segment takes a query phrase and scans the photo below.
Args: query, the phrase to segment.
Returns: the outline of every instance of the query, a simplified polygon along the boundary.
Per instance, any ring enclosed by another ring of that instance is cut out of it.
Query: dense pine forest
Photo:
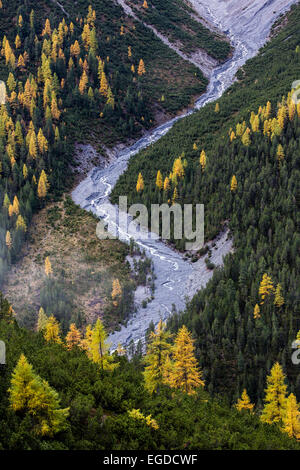
[[[179,122],[160,141],[133,157],[114,189],[110,201],[117,202],[119,195],[127,194],[129,203],[205,204],[205,242],[211,241],[228,225],[235,249],[218,269],[209,260],[214,247],[185,255],[192,263],[203,256],[214,274],[207,286],[196,294],[184,312],[178,312],[168,321],[150,325],[144,343],[110,350],[108,334],[121,321],[124,325],[135,308],[133,297],[136,286],[147,286],[150,297],[155,295],[155,274],[147,257],[132,243],[128,247],[118,241],[98,241],[95,234],[96,218],[74,205],[68,193],[74,184],[74,142],[93,143],[101,155],[105,147],[131,140],[190,105],[206,89],[208,82],[200,70],[176,55],[142,23],[150,24],[187,52],[202,49],[221,64],[231,55],[233,49],[223,35],[210,31],[202,21],[190,20],[191,8],[180,0],[127,1],[139,20],[126,16],[119,4],[108,0],[63,2],[63,9],[55,1],[25,2],[0,0],[0,79],[7,85],[6,103],[0,106],[0,285],[5,287],[6,277],[34,241],[31,225],[34,218],[46,217],[45,227],[66,244],[71,240],[89,263],[89,275],[104,289],[96,294],[107,299],[100,316],[91,310],[85,317],[76,299],[84,290],[85,271],[76,285],[62,268],[58,278],[50,253],[36,254],[44,275],[38,304],[16,316],[13,305],[0,292],[0,341],[6,344],[6,365],[0,364],[0,450],[251,450],[300,449],[300,373],[291,360],[293,340],[300,339],[300,310],[299,306],[300,108],[292,99],[291,83],[300,77],[300,5],[295,6],[274,25],[270,41],[238,71],[235,82],[220,99]],[[173,247],[183,252],[184,240],[170,240]],[[96,263],[106,267],[110,279],[106,282]],[[134,257],[132,270],[127,259]]]
[[[54,328],[48,326],[44,333],[33,333],[19,327],[11,315],[11,308],[5,300],[1,298],[0,326],[2,339],[8,344],[6,368],[0,371],[0,449],[13,450],[62,450],[66,449],[101,450],[216,449],[299,449],[299,444],[278,428],[261,422],[257,416],[249,412],[249,403],[244,401],[240,409],[231,408],[228,403],[210,398],[202,386],[192,395],[174,386],[161,385],[159,391],[151,394],[152,386],[157,381],[143,373],[144,362],[137,353],[129,363],[121,349],[112,356],[104,355],[90,360],[76,339],[76,335],[69,336],[66,347]],[[152,354],[156,355],[165,341],[166,332],[155,339]],[[93,342],[103,341],[103,330],[96,325]],[[188,368],[195,365],[190,357]]]

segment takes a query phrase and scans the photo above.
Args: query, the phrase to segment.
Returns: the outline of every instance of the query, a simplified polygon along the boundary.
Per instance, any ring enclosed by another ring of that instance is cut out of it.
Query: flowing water
[[[94,168],[72,193],[73,200],[83,208],[107,219],[112,217],[113,207],[109,202],[109,195],[121,174],[126,170],[129,159],[140,151],[158,140],[168,132],[177,121],[194,112],[207,104],[219,98],[228,87],[233,83],[236,72],[248,59],[254,56],[267,39],[271,26],[280,13],[285,11],[296,1],[270,0],[266,1],[256,0],[252,1],[240,0],[210,0],[204,1],[192,0],[193,7],[205,18],[227,34],[234,48],[234,53],[231,59],[212,71],[207,91],[196,101],[194,109],[167,122],[146,134],[134,144],[119,152],[115,161],[105,168]],[[140,308],[129,320],[126,326],[110,335],[111,349],[115,349],[119,342],[125,346],[132,341],[136,342],[143,339],[148,325],[152,320],[155,324],[161,319],[167,319],[172,313],[172,305],[176,307],[177,311],[183,310],[187,302],[202,286],[203,288],[214,273],[208,270],[203,259],[195,263],[184,260],[182,255],[173,250],[160,240],[149,239],[145,240],[135,235],[135,241],[146,253],[152,260],[156,277],[155,286],[154,300],[147,304],[146,308]],[[216,265],[222,265],[224,256],[232,250],[232,242],[224,231],[215,241],[215,245],[212,249],[211,261]],[[119,238],[124,241],[129,242],[131,234],[120,228],[119,233]],[[122,218],[129,217],[123,213]]]

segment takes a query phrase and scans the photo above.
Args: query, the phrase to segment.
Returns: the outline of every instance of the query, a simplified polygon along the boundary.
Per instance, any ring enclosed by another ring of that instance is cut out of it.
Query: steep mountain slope
[[[0,283],[11,263],[17,259],[33,213],[53,195],[57,196],[72,183],[70,171],[74,140],[97,140],[100,153],[104,153],[102,145],[133,137],[191,103],[192,96],[200,94],[206,89],[207,81],[199,69],[185,61],[161,41],[140,22],[128,17],[117,3],[107,0],[95,0],[91,6],[80,1],[75,5],[69,0],[62,2],[42,1],[37,10],[35,1],[5,1],[1,2],[0,33],[1,44],[0,77],[7,85],[7,107],[1,106],[0,150],[1,154],[1,167],[0,196],[2,208],[0,234],[1,242],[0,265]],[[223,43],[221,38],[216,45]]]
[[[292,82],[300,76],[299,59],[299,31],[300,9],[297,4],[286,17],[277,22],[273,30],[279,32],[261,51],[257,57],[249,61],[237,74],[237,82],[218,100],[219,110],[210,105],[175,125],[173,129],[157,143],[131,159],[127,172],[119,180],[113,193],[113,201],[120,194],[128,194],[129,204],[140,200],[148,205],[154,202],[166,202],[174,197],[175,186],[177,193],[176,203],[205,203],[206,238],[211,239],[219,232],[225,220],[229,220],[234,243],[235,253],[226,260],[224,270],[216,272],[208,288],[197,295],[183,316],[170,321],[174,328],[183,322],[192,328],[197,339],[198,354],[212,391],[226,391],[232,397],[236,397],[245,385],[254,399],[260,399],[263,394],[265,374],[276,360],[283,364],[290,380],[290,387],[300,396],[298,371],[291,361],[291,344],[299,328],[299,314],[298,288],[300,279],[299,256],[299,112],[291,101],[290,93]],[[270,275],[276,288],[279,283],[283,290],[284,304],[277,308],[272,294],[261,308],[260,318],[255,320],[253,314],[255,305],[260,304],[259,287],[264,273]],[[181,156],[187,161],[184,177],[175,178],[168,191],[159,191],[156,185],[156,171],[160,170],[165,179],[174,169],[174,160]],[[146,183],[142,194],[137,194],[135,187],[140,170]],[[206,166],[204,172],[199,161],[201,150],[206,152]],[[237,192],[230,191],[233,174],[237,180]],[[268,100],[272,110],[265,115]],[[173,241],[180,249],[184,241]],[[266,129],[272,120],[271,130]],[[280,158],[282,146],[284,158]]]

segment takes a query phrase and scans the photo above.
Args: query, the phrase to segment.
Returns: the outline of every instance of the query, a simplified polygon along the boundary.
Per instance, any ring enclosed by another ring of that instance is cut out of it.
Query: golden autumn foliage
[[[294,438],[300,441],[300,418],[299,405],[297,402],[295,395],[292,392],[288,397],[286,403],[286,410],[284,416],[282,420],[283,424],[282,430],[288,434],[290,438]]]
[[[67,347],[70,351],[74,346],[79,346],[81,342],[81,336],[80,332],[76,327],[75,323],[71,323],[70,326],[69,330],[66,336],[66,341]]]
[[[284,298],[282,292],[282,288],[281,284],[278,283],[276,287],[275,292],[274,305],[279,308],[283,306],[284,304]]]
[[[176,177],[180,178],[184,177],[185,172],[183,163],[181,157],[179,157],[174,160],[172,172]]]
[[[283,161],[285,157],[284,151],[282,146],[280,143],[277,148],[277,150],[276,154],[277,158],[279,161]]]
[[[52,272],[52,267],[51,262],[48,256],[45,259],[45,273],[48,278],[52,273],[53,271]]]
[[[172,388],[179,389],[188,394],[194,394],[197,388],[204,387],[204,382],[202,378],[202,373],[199,369],[197,363],[194,353],[194,344],[190,333],[184,325],[178,332],[172,352],[172,358],[171,367],[169,366],[164,374],[164,382]]]
[[[114,279],[112,285],[112,291],[111,296],[113,301],[113,305],[116,307],[118,304],[121,298],[122,294],[122,289],[120,283],[118,279]]]
[[[244,410],[248,410],[251,412],[253,412],[254,404],[251,403],[246,389],[244,389],[242,393],[242,394],[241,398],[239,398],[235,406],[236,407],[238,411]]]
[[[17,196],[14,196],[12,208],[13,212],[13,214],[18,215],[19,213],[20,208],[19,207],[19,201]]]
[[[23,217],[19,214],[17,218],[16,225],[16,229],[18,230],[22,230],[24,232],[28,231],[27,230],[27,226],[25,221]]]
[[[139,192],[143,191],[144,189],[144,182],[143,177],[141,173],[139,173],[137,182],[136,187],[136,191]]]
[[[265,399],[264,398],[265,404],[261,416],[261,420],[266,423],[273,424],[273,423],[280,424],[283,420],[285,416],[286,412],[287,403],[287,399],[286,395],[287,387],[285,383],[285,377],[283,373],[282,368],[277,361],[272,368],[270,374],[267,378],[267,385]]]
[[[20,358],[12,374],[11,383],[9,390],[9,398],[12,409],[16,412],[20,412],[29,413],[34,419],[34,431],[37,435],[48,436],[52,437],[55,434],[65,429],[67,425],[67,418],[69,414],[69,408],[64,409],[60,408],[60,402],[58,394],[47,382],[34,372],[32,365],[28,362],[25,356],[21,354]]]
[[[258,304],[256,304],[254,308],[253,317],[255,319],[259,319],[261,317],[260,312],[260,308]]]
[[[168,191],[170,188],[170,181],[168,177],[166,177],[164,181],[164,185],[163,187],[164,191]]]
[[[274,289],[273,282],[270,276],[265,273],[266,274],[263,274],[262,280],[259,287],[259,294],[261,298],[261,305],[265,303],[264,302],[267,296],[268,296],[274,292]]]
[[[39,199],[40,198],[45,198],[47,194],[49,186],[47,176],[44,170],[42,170],[39,180],[38,185],[37,191]]]
[[[237,180],[235,175],[233,175],[231,180],[230,189],[231,192],[236,192],[238,185]]]
[[[163,187],[163,180],[162,175],[160,171],[161,170],[158,170],[156,180],[156,185],[159,190],[161,190]]]
[[[155,430],[159,429],[159,426],[156,420],[152,418],[152,416],[151,415],[145,416],[141,413],[140,409],[131,409],[133,410],[128,410],[128,414],[132,419],[143,422],[148,426],[154,429]]]
[[[62,342],[60,335],[60,326],[58,322],[52,314],[48,319],[48,320],[43,331],[44,335],[44,339],[48,342],[54,342],[59,344],[63,343]]]
[[[145,64],[144,63],[143,59],[140,59],[138,69],[138,75],[141,76],[145,74],[146,74]]]
[[[204,172],[206,167],[206,154],[204,150],[203,149],[200,155],[200,163],[202,170],[202,172]]]
[[[5,239],[6,245],[9,248],[7,249],[11,249],[12,245],[12,240],[11,236],[10,231],[7,230]]]

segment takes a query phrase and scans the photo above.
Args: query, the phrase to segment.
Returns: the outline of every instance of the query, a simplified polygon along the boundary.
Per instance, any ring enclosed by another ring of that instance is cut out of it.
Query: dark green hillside
[[[196,14],[183,0],[151,0],[147,1],[147,8],[143,7],[143,2],[140,0],[128,0],[128,3],[141,20],[155,27],[162,33],[168,36],[173,43],[180,43],[180,49],[189,54],[199,48],[203,49],[212,57],[220,61],[224,61],[230,53],[231,49],[230,44],[222,36],[212,32],[191,16]]]
[[[114,372],[102,372],[79,349],[67,350],[62,346],[44,341],[41,334],[31,333],[18,327],[10,317],[9,306],[1,297],[0,339],[5,341],[7,348],[7,366],[0,371],[0,449],[13,450],[55,450],[78,449],[85,450],[186,449],[299,449],[299,444],[294,440],[290,439],[277,428],[262,424],[257,417],[246,412],[242,414],[231,408],[225,403],[210,399],[206,392],[200,392],[194,397],[164,389],[157,397],[150,397],[144,388],[142,380],[142,366],[137,356],[130,364],[124,357],[118,358],[119,366]],[[15,412],[10,408],[7,391],[10,385],[11,374],[22,352],[38,375],[48,382],[58,392],[62,408],[70,407],[66,430],[51,437],[37,435],[34,431],[35,418],[26,411]],[[160,428],[154,429],[130,417],[127,412],[133,409],[139,409],[146,415],[151,414]]]
[[[300,326],[299,294],[300,272],[300,226],[299,211],[300,177],[299,139],[300,131],[299,110],[292,107],[289,94],[292,82],[300,77],[299,33],[300,7],[296,5],[287,16],[287,21],[276,37],[265,46],[257,57],[249,61],[237,74],[238,80],[219,101],[220,111],[215,113],[215,104],[210,105],[179,123],[160,141],[132,159],[126,173],[120,179],[113,193],[113,201],[120,194],[128,194],[130,204],[134,201],[151,202],[166,201],[173,197],[174,183],[168,191],[160,191],[155,187],[156,173],[160,169],[164,179],[172,170],[174,159],[184,154],[187,164],[184,177],[178,179],[176,188],[178,195],[177,203],[205,203],[206,238],[211,239],[219,232],[224,221],[228,219],[234,242],[235,253],[226,260],[224,270],[216,272],[208,287],[195,297],[182,317],[170,321],[174,328],[183,322],[192,328],[197,339],[198,355],[212,392],[226,392],[235,399],[244,385],[252,396],[260,399],[263,394],[265,374],[276,360],[283,365],[291,381],[293,389],[300,398],[300,377],[298,367],[291,363],[291,343],[295,338]],[[254,306],[262,301],[257,292],[264,273],[272,277],[274,287],[281,285],[285,304],[280,307],[275,307],[272,293],[261,307],[260,318],[253,320]],[[274,136],[264,133],[265,120],[263,108],[269,100],[272,106],[268,120],[273,120]],[[244,121],[250,132],[250,144],[236,134],[236,125]],[[135,188],[138,172],[142,172],[146,190],[138,196]],[[206,151],[207,161],[205,172],[201,171],[199,160],[201,149]],[[282,129],[278,129],[279,107],[286,109]],[[259,130],[253,131],[251,113],[259,117]],[[233,174],[237,180],[237,192],[229,191]],[[283,159],[278,158],[279,146],[283,147]],[[233,129],[236,139],[229,141]],[[176,245],[183,249],[183,240]]]

